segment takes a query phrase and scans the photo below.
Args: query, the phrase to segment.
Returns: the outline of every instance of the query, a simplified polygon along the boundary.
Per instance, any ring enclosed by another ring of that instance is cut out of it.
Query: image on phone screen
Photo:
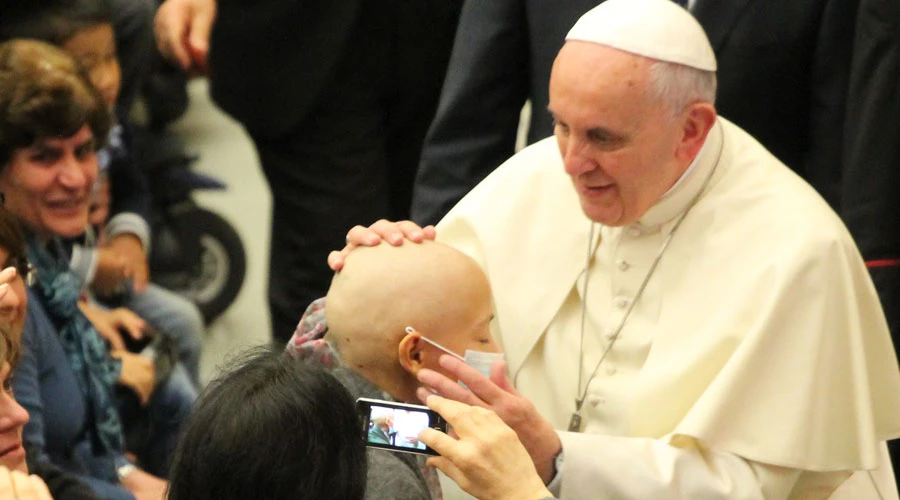
[[[438,455],[435,451],[429,448],[418,439],[418,434],[426,428],[432,428],[446,432],[446,424],[441,416],[424,406],[413,405],[363,398],[359,398],[357,402],[357,407],[363,427],[363,438],[368,446],[402,452],[432,455]]]

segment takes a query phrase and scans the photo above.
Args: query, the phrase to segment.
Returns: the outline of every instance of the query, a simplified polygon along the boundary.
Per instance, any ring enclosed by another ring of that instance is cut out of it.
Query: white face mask
[[[504,359],[503,353],[494,353],[467,349],[463,357],[439,344],[421,335],[421,339],[446,353],[455,357],[478,371],[486,377],[490,378],[490,369],[494,361],[500,359]],[[408,333],[414,333],[416,330],[411,327],[406,327],[405,331]]]

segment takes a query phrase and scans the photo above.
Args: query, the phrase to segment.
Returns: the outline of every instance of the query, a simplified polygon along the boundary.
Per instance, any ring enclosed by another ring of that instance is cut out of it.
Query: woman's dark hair
[[[15,39],[34,39],[60,46],[81,30],[101,24],[112,24],[112,12],[107,0],[62,0],[26,1],[18,0],[15,4],[4,8],[0,20],[0,42]]]
[[[7,253],[6,262],[0,262],[2,268],[15,264],[27,263],[27,253],[25,237],[17,218],[0,204],[0,248],[5,249]],[[0,353],[0,364],[4,361],[9,362],[12,369],[16,369],[21,353],[21,338],[12,338],[12,333],[0,325]],[[24,296],[19,300],[25,300]]]
[[[213,382],[200,398],[186,424],[171,466],[168,500],[244,500],[254,498],[277,500],[315,499],[320,500],[354,500],[363,498],[366,478],[366,454],[354,402],[344,387],[326,371],[293,359],[283,352],[267,350],[252,350],[233,370]]]
[[[43,139],[71,137],[87,124],[94,135],[95,147],[100,148],[105,144],[111,122],[111,116],[103,98],[74,59],[63,50],[43,42],[31,40],[14,40],[0,44],[0,169],[5,168],[16,150],[29,147]]]

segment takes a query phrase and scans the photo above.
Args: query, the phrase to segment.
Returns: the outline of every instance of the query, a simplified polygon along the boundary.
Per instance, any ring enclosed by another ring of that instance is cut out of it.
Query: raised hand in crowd
[[[155,21],[155,30],[158,49],[166,57],[174,61],[187,71],[206,73],[210,34],[216,15],[216,0],[167,0],[158,9]]]

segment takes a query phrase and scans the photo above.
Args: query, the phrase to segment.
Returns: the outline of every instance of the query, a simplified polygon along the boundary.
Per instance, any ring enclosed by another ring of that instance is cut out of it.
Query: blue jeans
[[[171,291],[151,283],[142,294],[133,293],[125,299],[122,305],[130,309],[156,329],[168,336],[173,340],[177,348],[179,358],[195,387],[199,387],[199,364],[205,327],[203,318],[198,308],[189,300]]]
[[[161,477],[167,477],[169,461],[180,434],[181,427],[191,410],[198,394],[196,389],[182,365],[177,363],[168,379],[156,387],[147,407],[141,408],[135,395],[127,389],[118,391],[117,403],[125,428],[126,448],[137,455],[141,468],[151,474]]]

